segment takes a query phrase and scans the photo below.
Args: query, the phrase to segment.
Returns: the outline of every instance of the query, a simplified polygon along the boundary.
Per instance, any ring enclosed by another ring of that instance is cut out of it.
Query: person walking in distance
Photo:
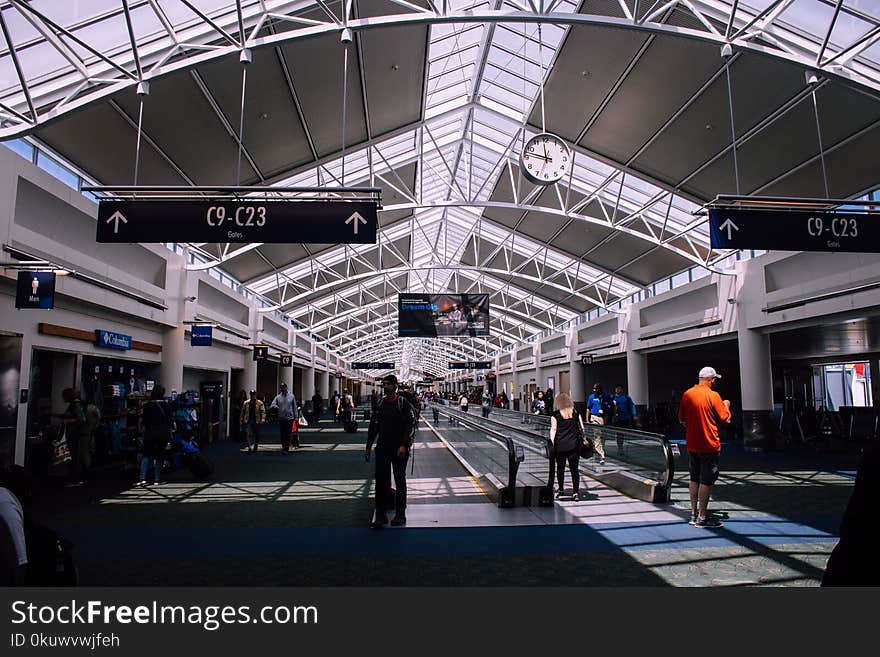
[[[172,436],[172,413],[164,399],[165,389],[160,385],[155,385],[151,393],[151,400],[144,405],[140,422],[143,435],[143,453],[140,465],[140,477],[138,485],[146,486],[149,466],[153,465],[154,473],[153,484],[160,485],[162,468],[164,461],[166,447]]]
[[[270,408],[278,410],[281,451],[284,454],[289,453],[291,440],[291,436],[293,424],[298,415],[298,411],[297,402],[294,394],[288,391],[288,387],[286,382],[280,383],[280,392],[271,403]],[[293,443],[294,449],[299,449],[298,431],[293,434]]]
[[[339,420],[343,425],[352,419],[352,414],[354,410],[354,404],[353,397],[346,388],[339,398],[337,405],[337,415]]]
[[[617,384],[614,389],[614,407],[613,426],[625,429],[633,429],[635,425],[636,412],[636,408],[634,403],[630,396],[625,393],[624,388],[621,384]],[[622,433],[617,432],[617,439],[618,453],[621,454],[625,452],[625,442]]]
[[[584,427],[581,417],[576,411],[571,397],[566,393],[559,393],[554,401],[555,410],[551,416],[550,439],[553,445],[553,457],[555,461],[558,488],[556,495],[557,499],[563,498],[565,465],[567,461],[571,475],[573,486],[572,500],[576,501],[579,497],[579,471],[578,466],[580,454],[580,447],[584,440]]]
[[[319,423],[324,403],[324,401],[319,391],[316,391],[312,398],[312,420],[316,427]]]
[[[492,407],[492,397],[488,389],[485,389],[483,394],[481,403],[482,415],[484,418],[488,418]]]
[[[387,511],[390,501],[387,497],[391,487],[392,471],[395,485],[395,517],[391,522],[391,526],[400,526],[406,523],[405,511],[407,498],[406,479],[406,465],[410,454],[415,428],[415,416],[412,408],[408,401],[397,393],[397,377],[391,374],[383,378],[384,397],[378,409],[371,416],[365,453],[365,458],[369,462],[373,444],[376,443],[375,476],[375,515],[370,527],[377,529],[388,524]]]
[[[259,433],[261,425],[265,423],[266,419],[266,413],[265,406],[262,401],[257,398],[256,390],[250,390],[250,398],[244,402],[241,412],[240,419],[247,444],[245,450],[250,453],[255,453],[258,448]]]
[[[587,423],[604,427],[606,423],[610,424],[614,414],[614,403],[612,397],[603,391],[602,386],[597,382],[593,387],[592,392],[587,401],[586,416]],[[599,465],[605,465],[606,455],[604,447],[604,436],[601,430],[597,430],[594,435],[594,446],[597,458],[599,459]]]
[[[689,488],[692,511],[690,523],[698,527],[715,528],[723,526],[719,520],[708,515],[707,510],[711,490],[719,474],[719,457],[721,449],[719,430],[719,423],[731,423],[730,400],[723,400],[717,391],[712,390],[719,376],[713,367],[703,367],[698,374],[699,382],[684,393],[681,399],[678,418],[686,428],[686,444],[689,457],[690,482]]]

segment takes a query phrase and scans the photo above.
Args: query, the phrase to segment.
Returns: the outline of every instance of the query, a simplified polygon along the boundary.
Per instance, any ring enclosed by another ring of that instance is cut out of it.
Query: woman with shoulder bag
[[[143,433],[143,448],[140,466],[140,479],[138,485],[143,486],[147,485],[146,476],[151,462],[154,467],[154,483],[159,485],[166,446],[171,436],[171,415],[164,398],[165,389],[160,385],[156,385],[151,392],[151,400],[144,405],[142,412],[141,425]]]
[[[579,471],[578,467],[581,449],[586,440],[582,419],[575,409],[572,399],[567,393],[562,392],[557,394],[554,403],[556,409],[551,417],[550,439],[553,445],[553,453],[552,457],[555,461],[558,488],[556,495],[557,500],[563,498],[565,468],[566,461],[569,467],[573,484],[573,492],[570,499],[574,501],[579,500]]]

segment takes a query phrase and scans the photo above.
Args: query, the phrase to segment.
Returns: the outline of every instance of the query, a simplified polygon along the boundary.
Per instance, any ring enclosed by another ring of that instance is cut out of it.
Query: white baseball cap
[[[720,374],[718,374],[714,368],[710,367],[703,367],[700,371],[698,376],[700,379],[705,378],[722,378]]]

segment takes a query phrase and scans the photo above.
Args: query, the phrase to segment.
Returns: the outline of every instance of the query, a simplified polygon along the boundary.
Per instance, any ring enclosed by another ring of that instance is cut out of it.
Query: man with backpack
[[[390,522],[392,526],[406,525],[406,465],[410,455],[416,423],[413,408],[403,396],[397,394],[397,378],[392,373],[383,378],[384,397],[378,409],[371,416],[365,453],[365,458],[369,462],[374,441],[376,445],[375,476],[375,517],[370,527],[377,529],[388,524],[387,513],[390,501],[387,497],[391,487],[392,470],[395,484],[395,518]]]
[[[593,387],[593,392],[587,399],[586,417],[587,423],[600,426],[611,423],[614,416],[614,411],[615,407],[613,399],[608,393],[603,392],[602,386],[597,382]],[[594,446],[596,454],[599,460],[599,465],[604,465],[606,460],[606,456],[604,448],[604,437],[601,431],[596,431],[595,434]]]
[[[353,419],[354,403],[352,396],[346,388],[339,398],[336,411],[338,419],[344,425]]]

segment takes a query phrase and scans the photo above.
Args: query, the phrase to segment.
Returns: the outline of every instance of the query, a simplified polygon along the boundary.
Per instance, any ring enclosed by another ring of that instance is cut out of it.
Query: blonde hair
[[[556,409],[561,411],[568,409],[573,409],[574,405],[573,401],[569,394],[564,392],[559,392],[556,396],[554,400],[554,405]]]

